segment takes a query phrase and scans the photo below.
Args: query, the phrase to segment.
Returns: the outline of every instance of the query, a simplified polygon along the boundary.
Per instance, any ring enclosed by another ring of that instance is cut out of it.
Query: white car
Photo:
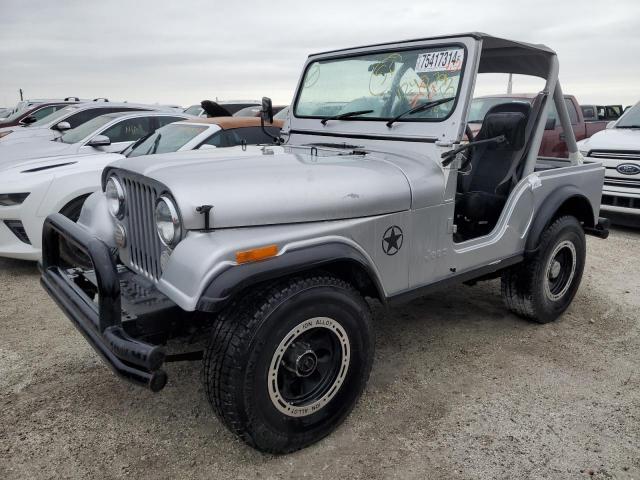
[[[625,223],[627,219],[631,219],[630,214],[640,219],[640,101],[623,114],[619,119],[607,126],[607,128],[578,143],[579,149],[584,157],[588,157],[602,162],[605,168],[605,176],[601,209]]]
[[[188,119],[190,115],[149,111],[125,112],[108,113],[92,119],[73,129],[65,131],[61,136],[53,140],[38,137],[29,142],[0,142],[0,165],[8,165],[22,160],[56,156],[80,154],[120,153],[138,140],[149,135],[159,128],[176,121]]]
[[[241,145],[251,145],[272,143],[274,137],[279,135],[283,122],[275,119],[273,125],[266,125],[267,135],[261,129],[260,119],[255,117],[216,117],[214,118],[199,118],[176,122],[159,129],[148,137],[139,141],[124,153],[127,157],[209,148],[229,147]]]
[[[27,125],[13,126],[0,128],[0,144],[23,142],[29,142],[39,138],[54,139],[60,136],[64,131],[73,129],[94,118],[107,113],[127,111],[162,111],[175,113],[175,109],[168,107],[156,105],[139,105],[126,103],[98,102],[85,103],[70,105],[55,112],[33,123]]]
[[[74,220],[78,218],[84,201],[93,192],[99,189],[102,170],[107,164],[125,157],[121,153],[77,154],[0,163],[0,256],[29,260],[40,260],[42,228],[45,217],[51,213],[60,212]],[[220,150],[221,157],[255,155],[260,147],[251,146],[252,143],[268,143],[272,140],[261,131],[259,118],[244,118],[224,117],[217,119],[197,119],[169,124],[130,147],[124,152],[127,157],[165,153],[158,156],[158,161],[180,162],[184,160],[185,150],[202,150],[188,153],[190,160],[200,155],[205,162],[212,158],[211,148],[237,146]],[[267,127],[269,134],[277,135],[282,122]]]

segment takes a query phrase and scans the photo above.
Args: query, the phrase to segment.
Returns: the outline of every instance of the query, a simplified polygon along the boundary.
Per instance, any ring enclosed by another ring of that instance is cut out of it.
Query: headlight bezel
[[[121,220],[124,218],[125,210],[126,196],[124,188],[121,182],[116,175],[111,175],[105,184],[105,194],[107,201],[107,206],[110,213],[113,217]],[[110,185],[114,185],[115,197],[110,197]],[[113,207],[114,205],[113,201],[117,201],[117,206],[115,210]]]
[[[154,221],[156,228],[156,232],[162,244],[167,248],[172,249],[179,243],[182,238],[182,222],[178,208],[176,203],[170,195],[165,193],[160,195],[156,201],[154,211]],[[159,215],[165,215],[167,212],[160,213],[158,208],[162,205],[166,206],[168,212],[168,217],[161,220],[164,222],[170,222],[172,229],[172,237],[169,239],[163,235],[160,223]]]

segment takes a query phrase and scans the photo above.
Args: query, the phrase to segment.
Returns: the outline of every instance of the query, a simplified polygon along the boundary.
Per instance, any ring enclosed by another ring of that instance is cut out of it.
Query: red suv
[[[0,127],[8,127],[33,123],[68,105],[79,103],[76,101],[68,101],[38,103],[33,104],[12,114],[6,118],[0,121]]]

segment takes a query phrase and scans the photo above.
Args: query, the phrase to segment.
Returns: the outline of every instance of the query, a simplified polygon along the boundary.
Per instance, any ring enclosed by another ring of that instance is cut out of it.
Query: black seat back
[[[521,162],[527,138],[527,126],[531,112],[531,105],[527,102],[509,102],[494,106],[487,113],[484,119],[480,130],[475,139],[479,141],[505,135],[509,141],[501,144],[488,144],[480,145],[474,148],[468,175],[460,177],[459,193],[482,192],[494,195],[507,196],[511,186],[511,182],[507,181],[509,174],[517,168],[516,162]]]

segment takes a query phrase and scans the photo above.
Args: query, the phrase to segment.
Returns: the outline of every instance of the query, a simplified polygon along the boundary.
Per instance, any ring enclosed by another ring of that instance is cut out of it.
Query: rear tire
[[[572,216],[563,216],[555,220],[543,233],[536,253],[522,263],[507,270],[502,274],[501,287],[503,299],[507,308],[518,315],[540,323],[547,323],[555,320],[567,309],[574,297],[580,284],[585,264],[586,246],[584,232],[578,220]]]
[[[288,453],[305,447],[323,438],[339,426],[353,408],[368,381],[373,359],[373,339],[369,306],[350,284],[328,275],[294,277],[272,287],[251,293],[229,306],[216,322],[203,361],[204,386],[212,408],[229,429],[254,448],[271,453]]]

